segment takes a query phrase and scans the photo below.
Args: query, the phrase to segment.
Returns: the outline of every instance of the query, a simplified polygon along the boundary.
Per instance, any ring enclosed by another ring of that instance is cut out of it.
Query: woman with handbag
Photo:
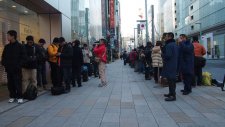
[[[105,72],[107,60],[107,50],[105,45],[106,41],[105,39],[100,39],[99,45],[97,45],[94,49],[94,53],[96,57],[95,56],[95,61],[98,62],[99,74],[101,80],[101,84],[100,82],[99,87],[102,87],[107,85],[106,76]]]

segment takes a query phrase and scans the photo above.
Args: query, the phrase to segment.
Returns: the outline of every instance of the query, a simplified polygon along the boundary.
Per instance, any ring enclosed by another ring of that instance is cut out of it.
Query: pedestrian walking
[[[5,47],[2,54],[2,64],[5,68],[5,70],[7,74],[7,84],[9,92],[9,97],[11,98],[7,101],[10,103],[12,103],[16,101],[17,99],[18,103],[23,103],[22,92],[22,66],[23,64],[26,60],[26,56],[25,47],[17,41],[17,32],[14,30],[9,30],[7,33],[7,40],[10,42]]]
[[[96,62],[98,58],[99,64],[99,73],[101,81],[101,84],[100,82],[99,87],[102,87],[107,85],[106,75],[105,70],[106,72],[107,55],[107,50],[105,44],[106,44],[106,40],[104,39],[100,39],[100,41],[99,45],[98,45],[94,48],[94,52],[96,56]]]
[[[203,57],[206,53],[206,51],[203,45],[201,45],[197,39],[194,39],[193,43],[194,47],[194,56],[195,54],[194,60],[195,64],[194,62],[195,78],[196,76],[197,80],[195,80],[195,85],[197,84],[199,86],[203,85],[202,84],[202,69],[205,64],[206,61],[204,57]]]
[[[32,85],[36,87],[37,89],[37,72],[38,62],[40,59],[40,55],[41,55],[39,46],[38,45],[34,43],[34,39],[33,36],[30,35],[26,37],[27,44],[26,42],[25,47],[25,49],[27,58],[25,63],[23,64],[22,73],[22,89],[23,93],[25,92],[28,86],[28,85]]]
[[[122,58],[124,62],[124,64],[125,66],[127,62],[127,58],[128,56],[127,51],[124,51],[123,55],[122,53]]]
[[[82,49],[78,46],[80,46],[80,41],[78,40],[76,40],[72,43],[74,44],[73,51],[72,66],[72,84],[74,88],[76,85],[76,83],[77,81],[78,87],[80,87],[82,86],[81,79],[81,69],[84,62],[83,58]],[[75,83],[75,79],[76,81]]]
[[[165,47],[164,45],[163,54],[163,58],[164,64],[162,71],[162,77],[168,78],[167,79],[169,87],[169,94],[164,94],[165,97],[168,97],[164,100],[167,101],[175,101],[176,99],[176,75],[177,71],[178,55],[178,48],[174,39],[174,35],[171,31],[170,33],[167,33],[166,38]]]
[[[37,86],[41,88],[41,87],[46,90],[47,81],[46,76],[46,67],[47,55],[47,51],[44,47],[44,46],[46,43],[47,42],[43,39],[41,39],[38,41],[40,52],[40,59],[38,60],[37,73]]]
[[[152,66],[154,70],[154,79],[155,83],[158,83],[159,81],[159,77],[161,73],[163,65],[162,54],[161,48],[162,44],[160,41],[157,41],[155,46],[153,47],[151,56],[152,58]]]
[[[183,95],[187,95],[192,92],[192,86],[193,80],[192,82],[194,75],[194,47],[192,43],[188,40],[186,35],[185,34],[181,34],[180,37],[180,41],[181,41],[179,45],[179,71],[182,75],[184,85],[184,89],[180,91],[183,92]]]

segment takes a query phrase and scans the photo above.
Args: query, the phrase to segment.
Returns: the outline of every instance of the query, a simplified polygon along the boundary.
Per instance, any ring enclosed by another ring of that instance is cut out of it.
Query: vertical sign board
[[[115,8],[115,0],[110,0],[110,29],[114,29],[115,27],[115,14],[114,16]]]
[[[101,0],[101,4],[102,16],[102,35],[105,36],[107,35],[106,31],[107,33],[106,28],[107,30],[106,25],[106,17],[107,19],[106,14],[107,13],[106,6],[106,1],[105,0]]]

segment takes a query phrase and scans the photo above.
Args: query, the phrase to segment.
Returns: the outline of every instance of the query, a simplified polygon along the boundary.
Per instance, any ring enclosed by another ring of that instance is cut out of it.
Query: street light
[[[194,23],[200,25],[200,42],[202,45],[202,23]]]
[[[147,5],[147,0],[145,0],[145,9],[146,23],[146,45],[149,40],[149,36],[148,27],[148,19],[147,8],[148,10]]]

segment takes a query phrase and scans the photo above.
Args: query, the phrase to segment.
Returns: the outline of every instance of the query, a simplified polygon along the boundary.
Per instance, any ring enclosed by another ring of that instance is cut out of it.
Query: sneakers
[[[22,104],[23,103],[23,99],[18,99],[17,102],[18,100],[18,104]]]
[[[8,103],[12,103],[16,101],[15,100],[14,98],[10,98],[8,101]]]

